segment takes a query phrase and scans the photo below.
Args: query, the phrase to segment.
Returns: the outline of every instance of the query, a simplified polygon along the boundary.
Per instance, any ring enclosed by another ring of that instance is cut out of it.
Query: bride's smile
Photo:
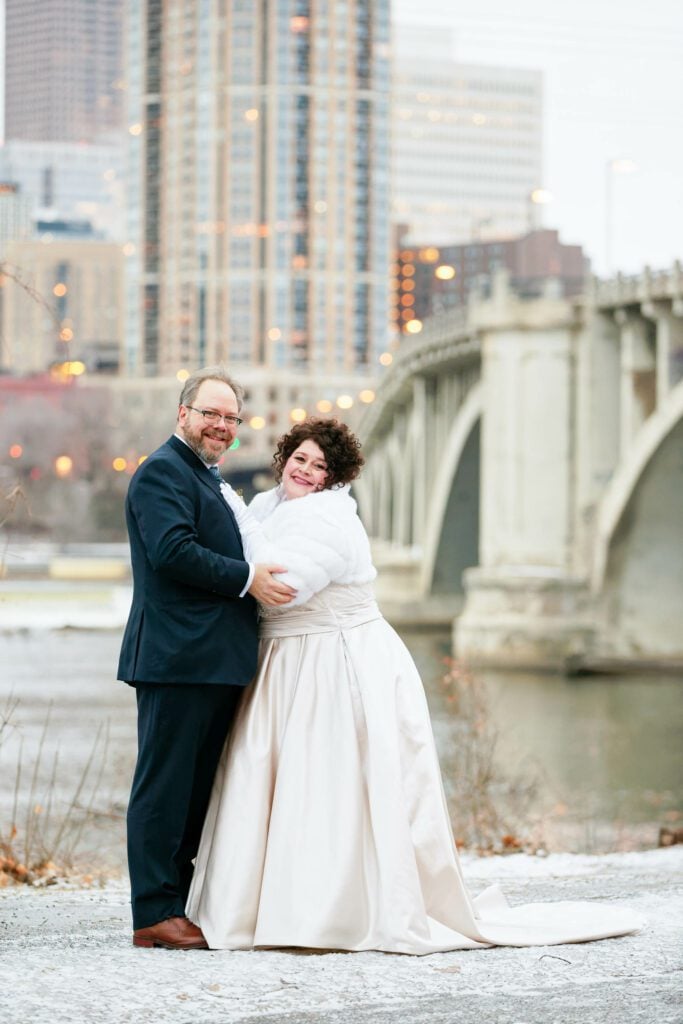
[[[322,489],[327,477],[327,464],[321,448],[311,439],[305,439],[286,461],[282,476],[282,484],[286,498],[291,500]]]

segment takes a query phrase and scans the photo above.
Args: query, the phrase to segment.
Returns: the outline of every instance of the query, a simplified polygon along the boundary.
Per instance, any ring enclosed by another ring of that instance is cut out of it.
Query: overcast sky
[[[683,0],[572,0],[571,4],[534,0],[392,0],[396,23],[447,26],[454,31],[454,56],[462,61],[539,69],[544,72],[545,106],[544,186],[553,194],[553,202],[544,209],[544,225],[559,227],[563,241],[583,244],[599,273],[605,270],[606,232],[607,162],[630,159],[638,168],[629,174],[610,174],[612,220],[611,243],[613,268],[634,274],[646,264],[660,269],[683,257]]]

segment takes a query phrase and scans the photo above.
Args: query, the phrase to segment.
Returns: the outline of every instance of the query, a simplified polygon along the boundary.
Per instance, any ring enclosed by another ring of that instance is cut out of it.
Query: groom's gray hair
[[[244,388],[235,380],[220,366],[200,368],[193,372],[184,383],[179,400],[179,406],[191,405],[194,401],[202,383],[207,380],[215,380],[227,384],[233,391],[236,397],[239,411],[241,411],[244,398]]]

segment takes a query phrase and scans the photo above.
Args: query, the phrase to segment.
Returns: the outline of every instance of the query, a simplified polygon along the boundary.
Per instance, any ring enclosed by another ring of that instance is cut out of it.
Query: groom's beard
[[[186,428],[181,428],[180,432],[188,445],[199,458],[204,462],[210,465],[214,465],[218,463],[231,443],[231,438],[216,435],[214,439],[225,442],[222,451],[217,452],[214,448],[208,448],[203,442],[204,431],[191,431]]]

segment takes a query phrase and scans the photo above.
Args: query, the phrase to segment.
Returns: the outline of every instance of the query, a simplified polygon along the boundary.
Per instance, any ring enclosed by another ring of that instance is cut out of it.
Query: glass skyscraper
[[[389,159],[390,99],[389,0],[143,0],[130,6],[127,47],[130,154],[127,297],[128,371],[156,375],[216,362],[304,370],[373,372],[387,341],[390,236]]]

